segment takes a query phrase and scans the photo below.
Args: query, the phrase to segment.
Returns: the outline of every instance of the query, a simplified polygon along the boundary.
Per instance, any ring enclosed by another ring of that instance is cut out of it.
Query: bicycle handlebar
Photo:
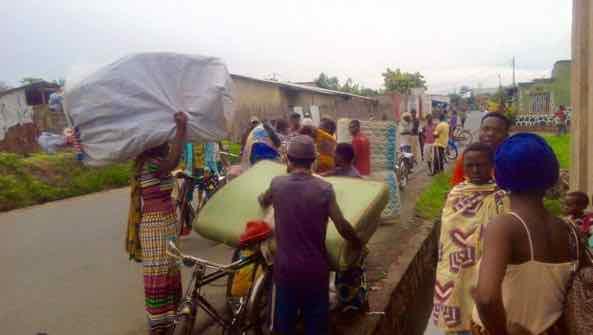
[[[169,241],[167,250],[167,254],[172,257],[176,259],[181,260],[186,267],[191,267],[197,264],[209,268],[216,270],[221,270],[227,272],[234,271],[241,267],[241,265],[246,262],[244,259],[240,259],[232,263],[225,265],[220,264],[189,255],[183,254],[177,247],[173,241]]]
[[[239,155],[224,151],[219,151],[219,154],[226,156],[233,157],[233,158],[237,158],[241,157]]]

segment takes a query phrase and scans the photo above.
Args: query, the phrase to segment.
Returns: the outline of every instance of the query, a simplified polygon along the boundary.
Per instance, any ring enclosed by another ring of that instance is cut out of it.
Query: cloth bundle
[[[400,211],[400,205],[401,207],[399,189],[397,181],[397,177],[394,171],[384,170],[377,172],[372,172],[370,178],[371,180],[380,181],[386,183],[388,187],[389,195],[389,199],[381,215],[382,218],[392,218],[398,215]]]
[[[394,170],[396,165],[397,139],[397,126],[395,122],[387,121],[360,121],[360,131],[369,139],[371,154],[371,172],[386,170]],[[337,123],[337,137],[338,143],[351,143],[352,139],[349,130],[350,119],[339,119]]]
[[[228,126],[233,118],[232,99],[232,82],[227,69],[223,62],[217,58],[169,53],[143,53],[126,57],[99,70],[68,89],[65,94],[64,109],[72,125],[79,133],[79,138],[82,150],[85,154],[84,163],[90,165],[104,165],[133,159],[146,150],[160,145],[174,138],[175,131],[174,114],[179,111],[188,112],[188,125],[187,140],[191,142],[205,142],[218,141],[226,137]]]
[[[384,182],[388,185],[389,191],[389,200],[382,214],[382,218],[391,218],[398,215],[400,210],[400,199],[398,183],[395,173],[395,168],[397,161],[397,123],[390,121],[364,121],[360,120],[360,132],[367,137],[370,145],[371,161],[371,175],[369,179]],[[350,119],[339,119],[337,123],[337,137],[338,143],[351,143],[352,139],[349,130]]]

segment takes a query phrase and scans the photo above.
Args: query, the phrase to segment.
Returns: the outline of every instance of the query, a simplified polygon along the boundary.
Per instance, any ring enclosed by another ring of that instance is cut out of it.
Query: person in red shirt
[[[566,113],[565,108],[562,104],[556,113],[554,114],[557,127],[557,135],[561,135],[566,133],[567,131],[566,117],[567,117]]]
[[[354,149],[355,157],[355,166],[357,170],[361,175],[366,176],[370,175],[370,145],[369,141],[367,137],[361,133],[360,128],[360,124],[359,120],[352,120],[349,125],[349,130],[352,136],[352,145]]]
[[[508,118],[507,118],[502,114],[495,112],[491,112],[483,116],[481,123],[479,134],[479,142],[490,146],[495,153],[499,146],[508,137],[511,124]],[[461,155],[455,165],[450,183],[454,186],[464,181],[465,179],[465,174],[463,164],[463,155]]]

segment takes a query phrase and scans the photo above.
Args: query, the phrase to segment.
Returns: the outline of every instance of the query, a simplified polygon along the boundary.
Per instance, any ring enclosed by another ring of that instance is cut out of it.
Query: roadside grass
[[[422,192],[416,205],[416,212],[423,218],[429,220],[434,220],[440,217],[442,209],[444,205],[446,195],[451,189],[449,182],[451,175],[449,171],[435,176],[429,185]],[[543,135],[544,138],[554,151],[558,158],[561,169],[570,169],[570,135],[557,136],[553,135]],[[562,199],[558,198],[553,198],[547,197],[544,201],[545,206],[555,215],[561,216],[562,211]]]
[[[556,135],[545,134],[543,137],[546,141],[553,149],[558,159],[561,169],[570,169],[571,145],[571,136],[569,135],[556,136]]]
[[[569,169],[571,164],[571,135],[566,135],[558,136],[550,134],[542,135],[546,141],[552,148],[558,159],[559,163],[561,169]],[[547,197],[544,201],[547,208],[554,214],[558,216],[562,215],[562,199],[555,197]]]
[[[131,166],[130,164],[121,164],[98,168],[86,167],[74,159],[74,154],[66,152],[51,155],[39,153],[25,157],[14,154],[0,152],[0,211],[4,211],[100,191],[128,185]]]
[[[54,154],[37,153],[25,156],[0,151],[0,212],[82,195],[120,187],[128,186],[132,166],[132,162],[104,167],[87,167],[76,160],[72,152],[62,152]],[[240,144],[227,141],[223,141],[224,145],[229,152],[236,155],[240,155]],[[231,164],[236,164],[241,160],[238,158],[230,158]]]
[[[416,204],[416,212],[423,218],[429,220],[434,220],[440,217],[441,213],[447,194],[451,188],[449,181],[451,177],[451,172],[445,172],[435,176],[430,183],[422,192]]]

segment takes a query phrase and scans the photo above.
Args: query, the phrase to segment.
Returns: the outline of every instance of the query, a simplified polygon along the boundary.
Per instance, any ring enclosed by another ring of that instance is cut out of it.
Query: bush
[[[113,188],[127,186],[131,170],[131,164],[122,164],[98,168],[91,168],[83,166],[80,162],[76,161],[73,153],[59,153],[54,155],[44,154],[35,154],[25,157],[9,153],[0,153],[0,211],[4,211],[46,202],[100,191]]]

